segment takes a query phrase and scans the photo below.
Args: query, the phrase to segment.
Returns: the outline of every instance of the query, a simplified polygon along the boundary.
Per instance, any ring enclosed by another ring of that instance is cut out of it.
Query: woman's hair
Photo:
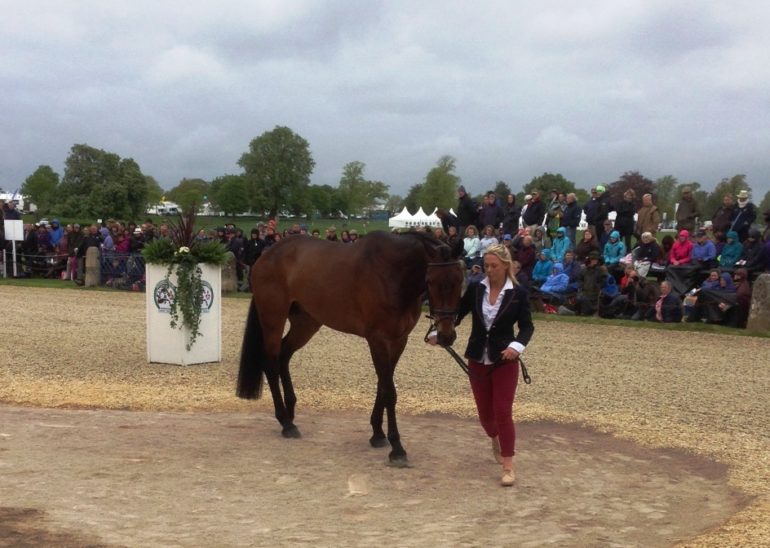
[[[470,232],[472,231],[476,236],[477,234],[476,226],[470,225],[465,229],[465,236],[468,237]]]
[[[634,200],[636,198],[636,194],[634,190],[629,188],[624,193],[624,197],[630,197],[631,200]]]
[[[493,244],[488,246],[484,252],[484,256],[489,255],[493,255],[499,259],[506,267],[506,275],[514,285],[518,285],[518,281],[512,270],[513,261],[507,247],[502,244]]]
[[[489,224],[485,226],[483,230],[484,234],[486,234],[488,230],[491,230],[492,232],[493,237],[494,235],[495,228],[490,224]]]

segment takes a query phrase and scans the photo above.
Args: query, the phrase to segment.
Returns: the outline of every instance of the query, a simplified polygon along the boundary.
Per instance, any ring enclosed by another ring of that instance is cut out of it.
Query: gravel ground
[[[723,526],[692,541],[699,546],[767,545],[770,540],[770,401],[767,396],[770,391],[770,339],[640,329],[536,320],[536,335],[525,355],[534,383],[519,389],[515,411],[518,421],[550,420],[587,425],[649,447],[676,447],[729,465],[731,485],[756,498],[753,503]],[[223,361],[215,365],[180,367],[146,363],[144,298],[143,294],[40,289],[0,286],[3,308],[0,380],[0,402],[47,407],[250,412],[273,409],[269,398],[255,403],[238,400],[234,395],[239,350],[248,303],[246,299],[223,300]],[[294,358],[292,369],[299,400],[297,422],[301,429],[303,408],[370,411],[374,389],[374,372],[363,340],[324,329]],[[467,417],[475,415],[466,379],[446,353],[421,343],[426,325],[419,323],[398,368],[399,412],[419,414],[438,412]],[[467,336],[468,324],[460,327],[459,340]]]

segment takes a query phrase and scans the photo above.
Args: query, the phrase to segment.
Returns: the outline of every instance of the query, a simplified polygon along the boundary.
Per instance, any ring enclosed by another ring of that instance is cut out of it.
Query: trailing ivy
[[[169,222],[170,237],[156,239],[146,245],[142,253],[146,263],[168,265],[165,279],[168,283],[171,276],[175,275],[177,280],[174,298],[170,304],[170,327],[175,328],[187,327],[190,334],[186,347],[188,352],[199,336],[204,288],[199,264],[222,265],[226,260],[226,249],[220,242],[212,240],[200,240],[195,237],[194,227],[197,207],[193,206],[188,213],[180,214],[178,223]]]

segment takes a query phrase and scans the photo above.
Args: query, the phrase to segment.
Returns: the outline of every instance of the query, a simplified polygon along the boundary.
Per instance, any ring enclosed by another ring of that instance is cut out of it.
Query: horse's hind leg
[[[321,324],[302,311],[295,305],[289,315],[290,329],[282,341],[279,362],[279,375],[283,391],[283,399],[286,410],[286,419],[283,423],[283,436],[288,437],[300,437],[299,431],[293,423],[295,414],[296,398],[289,369],[289,363],[294,353],[308,342],[320,328]]]

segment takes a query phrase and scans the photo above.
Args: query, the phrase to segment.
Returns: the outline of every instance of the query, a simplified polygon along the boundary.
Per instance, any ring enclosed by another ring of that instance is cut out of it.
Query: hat
[[[527,194],[526,196],[525,194],[525,201],[528,201],[532,199],[532,195],[531,194]]]
[[[135,228],[133,233],[136,234],[134,235],[142,234],[142,232],[141,228],[137,228],[139,227]]]
[[[605,187],[602,185],[597,185],[596,187],[596,191],[601,193],[605,192]]]
[[[457,190],[459,192],[466,193],[466,190],[464,186],[462,185],[460,185]]]
[[[556,232],[559,234],[566,234],[566,228],[564,227],[559,227]]]
[[[615,230],[614,230],[610,233],[610,235],[609,237],[613,239],[618,239],[620,238],[620,234],[619,231]]]
[[[703,230],[698,230],[696,233],[696,237],[700,237],[705,236],[708,234]]]
[[[601,257],[600,253],[596,250],[592,250],[588,255],[587,258],[590,259],[600,259]]]
[[[503,238],[503,240],[512,240],[512,238],[511,234],[505,234]]]
[[[744,189],[739,192],[737,198],[739,199],[737,200],[743,201],[748,200],[749,196],[748,195],[748,191]]]
[[[80,228],[81,225],[77,223],[76,222],[73,226],[73,228]]]

